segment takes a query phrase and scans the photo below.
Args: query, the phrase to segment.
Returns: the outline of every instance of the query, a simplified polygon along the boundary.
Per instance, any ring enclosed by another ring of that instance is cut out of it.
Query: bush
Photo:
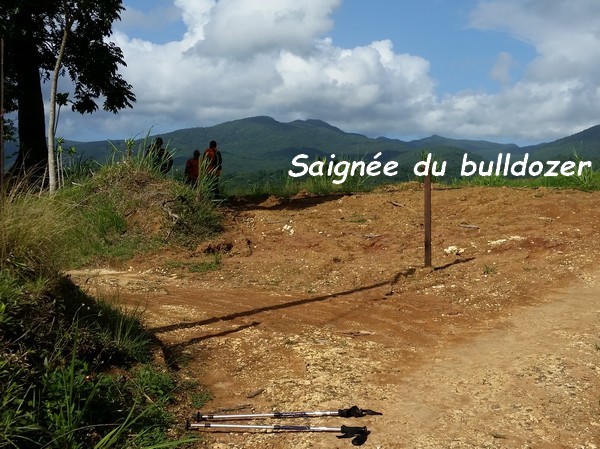
[[[141,324],[142,310],[122,307],[112,300],[91,298],[62,274],[63,270],[93,260],[109,260],[115,257],[129,257],[136,252],[147,249],[144,232],[129,220],[132,208],[143,207],[143,198],[136,198],[130,186],[144,182],[141,168],[129,179],[119,182],[120,167],[86,180],[79,185],[62,189],[53,197],[24,189],[15,189],[1,199],[0,218],[0,447],[28,448],[77,448],[140,447],[145,444],[166,441],[166,430],[172,421],[166,410],[176,384],[168,373],[156,370],[149,365],[153,340]],[[212,215],[202,222],[209,229],[215,229]],[[156,180],[154,172],[149,172],[148,180]]]

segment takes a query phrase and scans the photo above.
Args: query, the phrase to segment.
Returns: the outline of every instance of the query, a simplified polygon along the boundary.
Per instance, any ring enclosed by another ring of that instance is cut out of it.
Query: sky
[[[298,119],[321,119],[348,132],[410,140],[436,135],[453,138],[480,139],[524,145],[550,141],[579,132],[600,122],[600,0],[145,0],[124,0],[124,10],[110,39],[122,49],[127,66],[118,70],[132,86],[137,99],[133,109],[122,110],[118,115],[101,111],[85,116],[62,110],[57,136],[80,141],[119,139],[159,134],[190,127],[204,127],[251,116],[266,115],[284,123]],[[68,91],[69,85],[63,81],[59,90]]]

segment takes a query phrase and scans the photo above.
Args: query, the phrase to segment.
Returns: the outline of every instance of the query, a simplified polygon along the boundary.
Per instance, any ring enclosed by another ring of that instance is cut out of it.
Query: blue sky
[[[490,68],[494,65],[498,54],[509,51],[515,59],[515,76],[521,75],[528,61],[536,55],[531,46],[504,33],[496,32],[482,32],[469,27],[469,14],[478,2],[471,0],[457,0],[387,1],[377,0],[369,2],[359,0],[343,1],[334,18],[336,25],[331,34],[335,43],[345,47],[352,47],[376,40],[392,39],[396,52],[405,52],[421,56],[431,62],[430,74],[439,82],[438,93],[453,93],[467,89],[484,89],[496,92],[501,86],[489,77]]]
[[[401,0],[125,0],[122,21],[115,24],[114,41],[123,49],[127,66],[120,70],[126,80],[132,84],[138,100],[133,109],[115,115],[102,112],[81,117],[73,113],[62,114],[58,133],[70,139],[86,140],[126,138],[149,132],[156,134],[189,127],[208,126],[253,115],[269,115],[280,121],[319,118],[350,132],[409,140],[433,135],[529,144],[563,137],[600,123],[597,106],[600,100],[600,69],[597,62],[600,51],[600,3],[596,0]]]

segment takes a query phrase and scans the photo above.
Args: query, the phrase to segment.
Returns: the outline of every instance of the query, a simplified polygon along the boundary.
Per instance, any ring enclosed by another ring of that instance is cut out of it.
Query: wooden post
[[[424,265],[425,267],[429,267],[432,265],[431,244],[431,178],[431,174],[428,172],[424,180],[424,246],[425,244]]]

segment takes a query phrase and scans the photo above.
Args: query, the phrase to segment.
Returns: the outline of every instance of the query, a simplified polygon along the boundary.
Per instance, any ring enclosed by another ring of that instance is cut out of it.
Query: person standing
[[[186,178],[186,183],[193,187],[196,187],[198,182],[200,160],[200,151],[196,149],[193,153],[193,157],[187,160],[185,167],[184,174]]]
[[[173,164],[173,159],[172,157],[163,146],[163,140],[161,137],[157,137],[153,143],[149,146],[146,154],[153,162],[159,169],[161,173],[166,175],[171,169]]]
[[[220,195],[219,182],[222,170],[222,156],[217,146],[217,142],[213,140],[209,142],[209,147],[204,151],[202,164],[203,164],[209,184],[210,191],[214,197]]]

